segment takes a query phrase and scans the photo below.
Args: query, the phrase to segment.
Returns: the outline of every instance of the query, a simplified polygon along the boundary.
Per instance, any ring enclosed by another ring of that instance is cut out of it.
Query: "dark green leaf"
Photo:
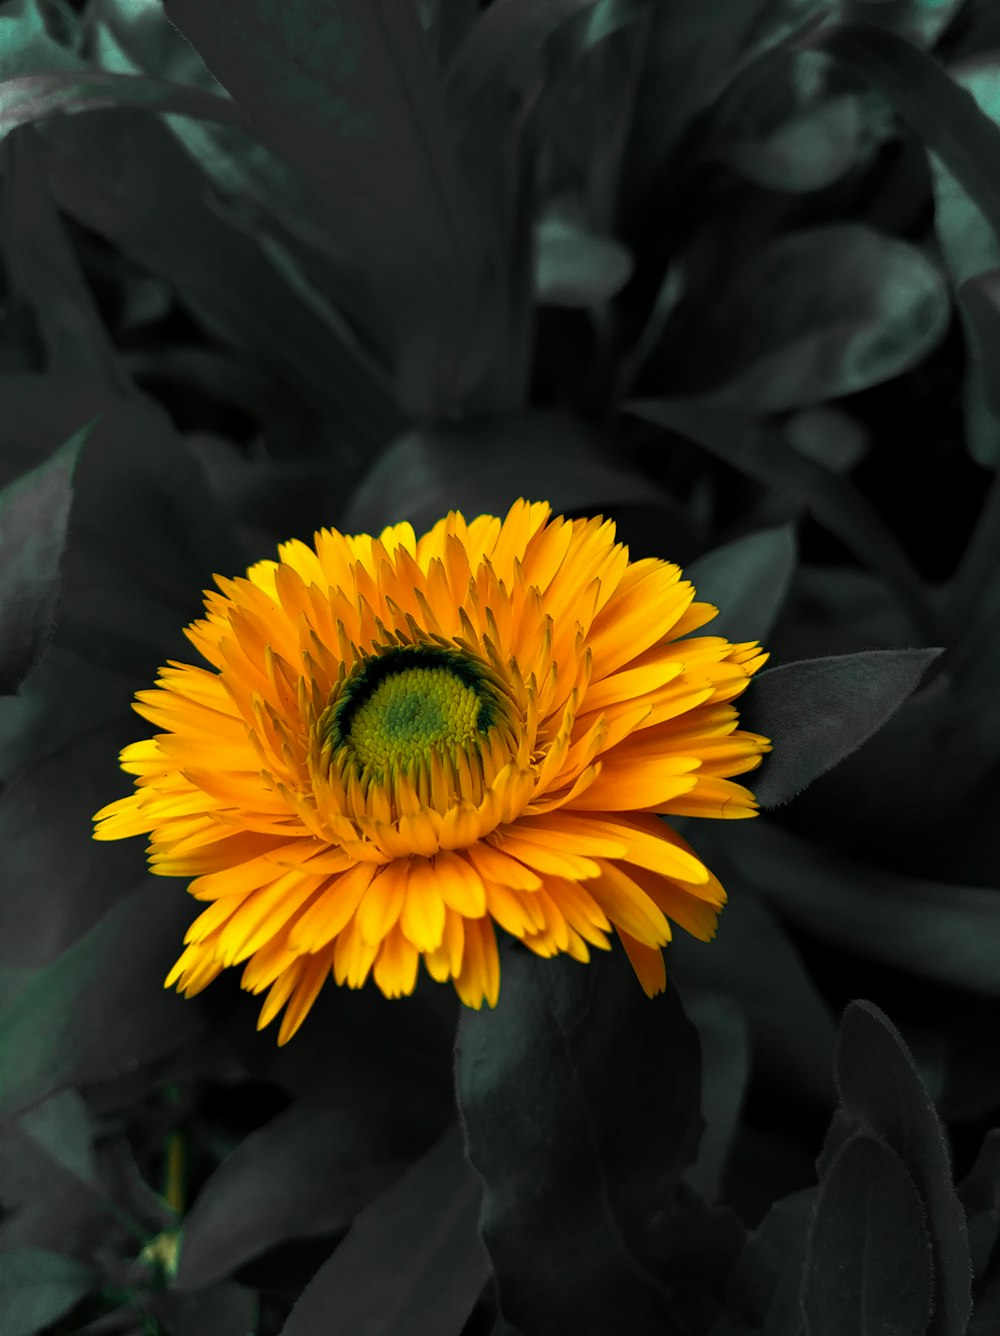
[[[238,1284],[229,1282],[190,1294],[169,1291],[155,1295],[148,1302],[148,1311],[171,1336],[254,1336],[258,1329],[259,1298],[250,1289]]]
[[[766,758],[753,788],[763,808],[786,804],[813,781],[863,744],[899,707],[915,689],[927,668],[942,651],[913,649],[873,651],[797,662],[765,671],[754,680],[740,709],[743,726],[772,739],[775,750]]]
[[[723,636],[733,641],[765,640],[784,603],[795,568],[797,552],[794,531],[790,525],[744,536],[699,558],[685,569],[685,576],[693,582],[698,597],[719,607],[719,615],[712,621],[710,634]]]
[[[391,1125],[399,1121],[396,1109],[386,1109],[382,1118],[298,1103],[244,1139],[206,1182],[185,1218],[183,1242],[176,1284],[183,1289],[199,1288],[224,1278],[252,1258],[288,1240],[345,1231],[357,1213],[401,1174],[412,1156],[405,1156]]]
[[[774,432],[753,425],[709,400],[635,400],[625,407],[639,417],[691,439],[736,468],[807,505],[819,521],[840,538],[862,562],[881,574],[891,585],[913,625],[926,639],[934,640],[935,620],[924,590],[905,553],[868,500],[851,482],[803,455]]]
[[[462,1014],[457,1049],[457,1088],[470,1157],[485,1181],[483,1232],[497,1277],[502,1312],[527,1336],[566,1331],[604,1336],[611,1328],[649,1336],[665,1330],[664,1288],[655,1277],[674,1242],[671,1210],[680,1173],[693,1158],[700,1131],[698,1042],[674,991],[648,1001],[620,950],[582,967],[569,959],[539,960],[514,946],[504,958],[501,1000],[495,1011]]]
[[[733,1136],[742,1107],[749,1070],[750,1051],[748,1026],[741,1006],[730,996],[713,992],[687,992],[686,1011],[698,1030],[702,1057],[702,1109],[705,1123],[696,1161],[685,1173],[685,1178],[709,1201],[717,1200]]]
[[[867,433],[858,421],[842,410],[832,405],[803,410],[791,416],[784,425],[785,438],[804,455],[837,474],[850,472],[866,453],[868,446]]]
[[[41,70],[49,72],[66,69],[79,69],[82,64],[81,58],[72,47],[61,39],[68,34],[60,33],[55,36],[49,30],[53,7],[45,0],[7,0],[0,8],[0,77],[5,80],[18,75],[32,74]],[[74,14],[71,21],[76,38],[79,19]]]
[[[783,234],[754,258],[725,297],[725,322],[741,340],[725,382],[715,395],[715,403],[762,415],[818,404],[887,381],[919,363],[940,341],[949,325],[950,305],[946,286],[939,270],[910,245],[852,221]]]
[[[925,1336],[931,1313],[931,1247],[919,1194],[902,1161],[884,1141],[860,1131],[844,1142],[824,1174],[813,1220],[803,1283],[803,1305],[809,1336]]]
[[[91,1187],[99,1187],[98,1174],[93,1142],[94,1132],[88,1107],[77,1090],[64,1089],[22,1114],[18,1121],[21,1131],[28,1136],[61,1166],[76,1178]]]
[[[609,300],[626,284],[633,269],[629,253],[613,239],[595,234],[580,224],[558,216],[542,218],[536,227],[536,252],[535,295],[540,304],[567,308],[587,307]]]
[[[601,455],[597,442],[587,429],[565,416],[536,411],[505,418],[477,420],[407,433],[386,449],[352,498],[344,527],[349,531],[379,532],[384,526],[408,518],[420,533],[454,507],[470,517],[485,512],[504,515],[511,504],[528,491],[528,500],[550,500],[556,512],[600,510],[604,506],[649,502],[657,496],[647,480]]]
[[[1000,1128],[995,1128],[984,1137],[976,1162],[958,1187],[958,1194],[967,1218],[970,1250],[973,1272],[977,1280],[984,1279],[994,1257],[1000,1262],[1000,1138]]]
[[[347,1236],[303,1292],[289,1316],[281,1336],[398,1336],[459,1336],[489,1275],[489,1263],[476,1226],[481,1186],[463,1154],[457,1132],[451,1128],[402,1177],[359,1214]]]
[[[948,1148],[938,1116],[899,1033],[884,1014],[870,1002],[858,1001],[849,1004],[842,1023],[836,1061],[837,1081],[844,1113],[862,1128],[885,1140],[902,1160],[917,1189],[925,1209],[933,1250],[933,1315],[927,1336],[963,1336],[971,1313],[971,1270],[965,1216],[952,1183]]]
[[[183,887],[151,877],[121,901],[63,955],[37,973],[0,1018],[0,1121],[9,1118],[58,1090],[117,1075],[188,1042],[200,1029],[199,1009],[163,989],[162,979],[180,951],[184,931],[193,914]]]
[[[243,117],[233,103],[205,92],[146,77],[80,70],[71,72],[30,74],[0,82],[0,140],[19,126],[60,114],[64,115],[112,108],[143,109],[153,112],[168,112],[232,124],[243,124]]]
[[[1000,896],[991,888],[940,883],[864,865],[831,848],[812,844],[766,823],[753,823],[753,828],[739,831],[738,857],[742,874],[779,908],[782,914],[817,936],[851,951],[937,981],[1000,996],[1000,972],[997,968],[996,944],[1000,926]]]
[[[995,168],[1000,149],[1000,129],[980,110],[971,94],[960,87],[931,57],[893,33],[868,25],[850,25],[828,29],[820,35],[816,44],[868,80],[927,145],[935,152],[988,220],[995,233],[1000,234],[1000,185]]]
[[[852,166],[858,145],[861,115],[859,100],[854,94],[830,98],[817,106],[804,109],[778,126],[765,138],[754,140],[738,140],[727,147],[725,155],[728,162],[751,181],[768,189],[805,192],[822,189],[833,183]]]
[[[23,1248],[0,1255],[0,1308],[3,1336],[32,1336],[67,1313],[96,1283],[97,1277],[91,1268],[71,1258],[38,1248]]]
[[[728,1292],[731,1313],[712,1329],[712,1336],[791,1336],[804,1336],[804,1324],[800,1300],[802,1271],[806,1252],[809,1226],[817,1191],[810,1187],[778,1201],[771,1207],[758,1228],[748,1241],[729,1279]]]
[[[4,643],[0,657],[0,691],[12,693],[37,661],[50,638],[60,587],[60,572],[73,491],[73,479],[81,449],[91,430],[90,425],[82,428],[42,464],[0,492],[0,626]]]

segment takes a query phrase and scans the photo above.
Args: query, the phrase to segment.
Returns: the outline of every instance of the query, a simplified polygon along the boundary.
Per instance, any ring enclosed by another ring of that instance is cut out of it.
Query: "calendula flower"
[[[647,994],[666,985],[662,952],[673,922],[705,941],[712,936],[725,891],[687,843],[658,814],[746,818],[755,814],[754,796],[730,778],[758,765],[769,741],[739,728],[733,702],[767,656],[754,644],[690,635],[716,615],[674,566],[656,558],[631,562],[610,521],[553,518],[548,504],[518,501],[504,518],[450,514],[419,539],[407,523],[388,528],[378,537],[319,530],[313,546],[292,540],[237,580],[214,576],[221,592],[206,591],[206,615],[186,632],[211,669],[172,661],[133,707],[162,731],[122,750],[122,768],[136,776],[134,792],[97,812],[97,839],[148,833],[151,871],[189,879],[193,898],[206,902],[166,983],[194,995],[226,968],[244,962],[243,988],[266,994],[260,1026],[285,1009],[278,1043],[294,1035],[328,977],[356,989],[370,976],[389,998],[412,993],[421,959],[433,980],[452,980],[465,1005],[495,1004],[499,988],[497,926],[543,957],[565,952],[584,962],[617,932]]]

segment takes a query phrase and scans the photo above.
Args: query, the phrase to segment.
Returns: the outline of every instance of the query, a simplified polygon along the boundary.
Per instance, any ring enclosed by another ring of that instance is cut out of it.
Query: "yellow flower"
[[[328,977],[356,989],[370,976],[389,998],[412,993],[421,959],[433,980],[452,980],[465,1005],[495,1004],[500,986],[495,925],[543,957],[565,952],[583,962],[616,931],[647,994],[666,985],[662,952],[674,923],[707,941],[726,893],[686,842],[656,814],[747,818],[756,812],[753,794],[728,778],[757,767],[769,741],[740,729],[732,702],[766,658],[756,644],[687,636],[716,615],[674,566],[653,558],[632,563],[611,522],[552,517],[548,504],[518,501],[504,519],[451,513],[418,540],[408,523],[388,528],[378,538],[320,530],[312,547],[293,539],[238,580],[214,576],[221,592],[206,592],[206,613],[186,633],[212,670],[172,661],[133,707],[163,732],[124,748],[121,765],[136,778],[136,791],[98,811],[96,838],[111,839],[149,832],[152,872],[189,878],[191,895],[209,904],[186,934],[186,948],[165,982],[191,996],[228,967],[245,961],[242,986],[255,993],[268,989],[260,1027],[285,1007],[278,1043],[294,1035]]]

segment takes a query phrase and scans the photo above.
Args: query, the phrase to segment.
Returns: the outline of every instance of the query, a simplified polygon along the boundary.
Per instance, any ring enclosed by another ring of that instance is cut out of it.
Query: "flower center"
[[[491,694],[474,663],[456,651],[422,646],[388,649],[366,661],[347,686],[330,719],[329,734],[334,744],[348,747],[360,769],[409,768],[414,761],[427,757],[431,750],[450,752],[466,748],[487,731],[494,719],[495,709]]]

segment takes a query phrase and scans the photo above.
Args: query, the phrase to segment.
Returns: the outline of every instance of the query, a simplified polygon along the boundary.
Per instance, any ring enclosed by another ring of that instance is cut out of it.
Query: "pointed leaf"
[[[720,613],[711,623],[711,634],[720,635],[734,641],[765,640],[783,606],[796,565],[796,542],[793,528],[788,525],[747,535],[701,556],[685,569],[685,575],[694,585],[699,599],[715,604]]]
[[[15,481],[0,494],[0,629],[3,638],[0,653],[0,692],[13,692],[40,656],[50,637],[60,586],[60,570],[73,490],[73,476],[83,444],[90,432],[90,424],[80,430],[42,464]]]
[[[815,1188],[807,1188],[774,1203],[747,1242],[730,1276],[727,1289],[731,1312],[712,1328],[712,1336],[780,1336],[803,1336],[803,1322],[800,1299],[802,1277],[809,1227],[816,1196]]]
[[[762,807],[774,807],[790,801],[810,783],[854,751],[885,722],[915,689],[924,673],[941,651],[936,649],[873,651],[802,661],[767,670],[754,680],[741,708],[741,724],[772,739],[775,748],[764,763],[753,789]]]
[[[456,1129],[447,1131],[408,1171],[359,1214],[347,1236],[307,1286],[289,1316],[281,1336],[395,1336],[459,1336],[489,1275],[489,1262],[475,1226],[482,1187],[463,1154]]]
[[[901,1036],[881,1010],[867,1001],[854,1001],[845,1012],[838,1045],[836,1075],[844,1113],[859,1126],[885,1140],[902,1161],[911,1176],[925,1208],[933,1253],[933,1314],[927,1336],[964,1336],[971,1310],[971,1269],[965,1216],[952,1182],[949,1153],[941,1123]]]
[[[89,1111],[84,1100],[76,1090],[66,1088],[23,1113],[18,1121],[21,1131],[27,1135],[63,1168],[83,1183],[96,1188],[100,1187],[93,1141],[94,1131]]]
[[[517,946],[504,956],[501,1001],[494,1012],[464,1012],[457,1042],[457,1089],[470,1158],[485,1181],[482,1227],[497,1278],[502,1313],[526,1336],[565,1330],[588,1336],[626,1329],[633,1336],[651,1336],[666,1329],[665,1289],[654,1276],[674,1242],[671,1209],[681,1171],[693,1158],[700,1130],[698,1041],[674,991],[647,1000],[620,950],[582,966],[566,958],[540,961]]]
[[[48,1328],[66,1313],[98,1283],[97,1275],[91,1268],[74,1259],[38,1248],[22,1248],[0,1255],[0,1307],[3,1336],[29,1336]]]

